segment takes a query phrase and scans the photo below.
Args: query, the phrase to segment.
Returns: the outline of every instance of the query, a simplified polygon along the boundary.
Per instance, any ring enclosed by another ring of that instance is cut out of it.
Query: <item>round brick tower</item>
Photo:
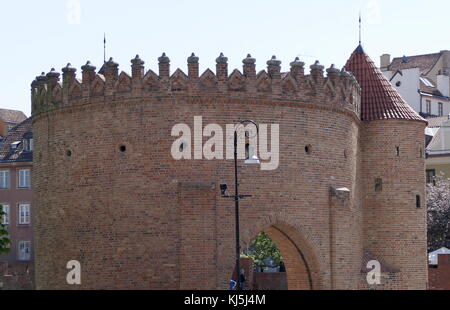
[[[250,55],[243,60],[243,71],[228,72],[227,58],[222,55],[217,59],[216,74],[209,69],[199,75],[199,59],[194,55],[188,58],[188,75],[179,70],[170,74],[170,59],[164,54],[159,60],[159,74],[144,70],[144,63],[138,56],[132,60],[132,75],[118,71],[118,65],[111,58],[98,74],[89,61],[82,69],[82,80],[76,79],[76,70],[70,64],[63,68],[62,84],[55,70],[38,77],[32,84],[33,129],[35,138],[34,199],[36,266],[36,286],[42,289],[226,289],[234,267],[234,202],[221,197],[219,184],[227,183],[232,193],[234,181],[234,160],[174,159],[170,152],[176,137],[172,137],[172,128],[179,123],[191,127],[193,137],[183,147],[193,151],[209,138],[194,135],[210,124],[218,124],[223,128],[240,120],[253,119],[261,125],[267,124],[269,133],[274,124],[280,125],[279,141],[280,151],[278,170],[264,171],[258,166],[248,166],[239,160],[240,192],[254,196],[241,202],[241,235],[243,249],[260,231],[266,231],[277,243],[285,260],[289,289],[358,288],[362,253],[361,191],[359,185],[360,88],[353,76],[332,66],[324,77],[324,67],[317,62],[311,66],[311,75],[304,75],[304,63],[296,59],[287,73],[280,73],[280,61],[274,57],[267,62],[267,71],[255,72],[255,60]],[[81,285],[69,285],[66,280],[69,271],[65,265],[74,259],[81,264]],[[194,120],[200,117],[204,125],[195,129]]]
[[[359,45],[344,68],[354,74],[362,89],[361,99],[362,103],[361,117],[363,122],[361,145],[362,151],[362,169],[365,197],[363,206],[364,220],[364,254],[383,263],[382,287],[388,289],[426,289],[427,277],[426,203],[425,196],[425,150],[424,132],[427,122],[410,108]],[[365,277],[362,282],[362,288],[368,286]]]
[[[118,65],[111,58],[99,72],[88,62],[82,69],[82,80],[77,80],[76,71],[70,64],[63,68],[62,84],[55,70],[37,77],[32,84],[33,129],[35,140],[34,172],[33,176],[36,282],[37,289],[226,289],[234,268],[235,234],[233,201],[221,197],[220,184],[228,184],[230,193],[234,191],[234,162],[220,157],[210,161],[199,155],[213,134],[206,129],[216,123],[225,133],[214,132],[223,143],[225,153],[234,152],[226,147],[229,136],[224,130],[242,120],[252,119],[268,130],[269,140],[268,150],[275,149],[278,135],[271,131],[279,125],[279,157],[261,158],[263,162],[278,161],[276,170],[264,170],[259,166],[248,166],[239,160],[240,192],[254,196],[241,202],[241,247],[245,248],[259,232],[266,231],[279,247],[286,266],[289,289],[356,289],[361,287],[362,268],[367,257],[379,258],[390,279],[385,288],[423,288],[422,251],[425,236],[423,159],[419,155],[425,123],[388,86],[361,49],[354,52],[347,66],[360,81],[346,71],[330,67],[324,77],[324,67],[318,62],[312,65],[310,74],[305,76],[304,63],[296,59],[287,73],[281,73],[281,62],[274,57],[267,62],[267,69],[256,74],[255,59],[249,55],[243,61],[243,71],[228,72],[227,58],[221,54],[216,60],[216,70],[199,74],[199,58],[194,55],[188,58],[188,74],[178,69],[171,75],[169,58],[164,54],[159,58],[159,75],[149,69],[145,74],[143,61],[137,56],[131,60],[131,76],[118,70]],[[81,263],[81,285],[67,284],[67,263],[74,260]],[[193,134],[179,145],[174,127],[181,124]],[[192,154],[191,159],[176,160],[170,152],[174,147]],[[409,268],[419,268],[417,279],[409,279]],[[415,196],[420,196],[422,208],[416,209]]]

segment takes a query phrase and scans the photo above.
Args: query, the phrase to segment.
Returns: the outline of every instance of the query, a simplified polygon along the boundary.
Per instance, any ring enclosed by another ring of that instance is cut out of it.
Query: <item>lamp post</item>
[[[226,198],[230,198],[234,199],[235,203],[235,208],[236,248],[236,267],[237,287],[238,291],[242,289],[242,286],[240,276],[240,238],[239,215],[239,201],[244,198],[251,197],[251,195],[239,195],[238,169],[237,160],[238,132],[237,134],[237,127],[234,133],[234,156],[235,178],[235,195],[233,196],[227,195],[227,184],[221,184],[222,197]],[[250,149],[247,155],[249,155],[245,162],[247,164],[259,164],[260,162],[256,154],[251,154]],[[255,125],[257,131],[256,135],[260,134],[259,133],[259,127],[257,123],[251,120],[240,121],[240,125],[251,123],[251,124]]]

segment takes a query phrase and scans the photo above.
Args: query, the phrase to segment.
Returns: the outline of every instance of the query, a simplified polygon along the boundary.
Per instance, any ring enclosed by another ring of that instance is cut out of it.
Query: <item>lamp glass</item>
[[[255,155],[254,155],[249,158],[250,159],[245,160],[245,164],[249,164],[250,165],[254,164],[258,164],[259,166],[260,162],[259,158]]]

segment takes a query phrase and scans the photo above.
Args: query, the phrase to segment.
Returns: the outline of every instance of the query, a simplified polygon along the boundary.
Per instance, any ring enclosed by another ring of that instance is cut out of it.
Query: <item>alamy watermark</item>
[[[368,262],[366,267],[371,270],[367,274],[366,280],[369,285],[380,285],[381,283],[381,263],[375,260],[372,260]]]
[[[72,260],[67,263],[66,268],[70,270],[67,274],[66,278],[67,284],[72,285],[81,285],[81,265],[79,261],[75,260]]]
[[[381,6],[378,0],[369,0],[367,4],[368,16],[368,23],[372,25],[378,25],[382,23],[382,19]]]
[[[81,4],[79,0],[70,0],[66,2],[66,7],[68,11],[67,16],[67,20],[68,24],[74,25],[78,25],[81,24]]]
[[[242,125],[228,124],[224,128],[217,124],[209,124],[203,127],[203,120],[202,116],[194,116],[194,127],[193,132],[187,124],[176,124],[172,129],[171,133],[172,137],[180,137],[173,142],[171,149],[171,155],[176,160],[200,160],[204,159],[209,160],[230,160],[234,159],[234,133],[238,132],[237,151],[237,159],[246,159],[256,157],[261,161],[261,170],[276,170],[279,165],[279,124],[270,124],[270,144],[269,141],[269,124],[259,124],[258,128],[253,124]],[[210,138],[203,144],[203,137]]]

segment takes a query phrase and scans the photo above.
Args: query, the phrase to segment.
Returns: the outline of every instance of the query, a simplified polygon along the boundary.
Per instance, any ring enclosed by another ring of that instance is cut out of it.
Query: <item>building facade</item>
[[[426,166],[427,184],[435,184],[436,177],[450,178],[450,116],[445,116],[443,117],[428,118],[429,125],[427,129],[427,134],[429,141],[426,150]]]
[[[249,55],[243,61],[243,70],[228,71],[228,59],[222,55],[217,58],[215,72],[209,69],[200,75],[198,56],[189,56],[187,74],[178,69],[172,74],[170,70],[170,59],[164,54],[159,59],[159,73],[144,70],[144,63],[138,56],[131,60],[131,75],[118,71],[118,65],[110,58],[101,74],[88,62],[82,69],[82,80],[77,79],[75,69],[70,64],[62,69],[62,80],[55,70],[37,77],[32,84],[32,103],[35,150],[33,182],[35,215],[36,285],[38,289],[226,289],[234,268],[235,234],[233,201],[221,197],[220,184],[234,184],[234,161],[222,159],[174,159],[171,153],[177,138],[172,129],[179,123],[195,130],[195,138],[182,140],[174,147],[188,153],[200,148],[212,134],[201,130],[208,124],[218,124],[223,128],[240,120],[252,119],[260,124],[279,125],[279,169],[268,171],[239,162],[240,192],[254,196],[242,201],[240,214],[242,249],[260,232],[265,231],[279,248],[285,262],[288,289],[361,289],[374,288],[367,281],[367,256],[380,262],[383,274],[379,289],[427,289],[427,264],[424,137],[426,122],[405,103],[359,45],[342,71],[332,66],[326,70],[318,61],[310,67],[310,74],[305,74],[305,64],[298,59],[291,63],[290,72],[281,73],[281,62],[274,57],[267,62],[267,70],[256,73],[255,60]],[[67,262],[78,260],[81,268],[81,285],[67,284]],[[201,116],[203,124],[199,130],[193,122]]]
[[[405,100],[416,112],[425,117],[439,117],[450,114],[450,51],[442,51],[438,53],[413,56],[406,56],[395,58],[391,61],[391,56],[387,54],[382,55],[380,63],[381,70]]]
[[[429,290],[450,290],[450,249],[443,248],[429,254],[429,262],[430,260],[429,269]]]
[[[9,253],[0,255],[0,282],[3,289],[32,289],[34,286],[34,253],[33,248],[34,240],[32,228],[32,185],[31,181],[33,153],[33,147],[32,124],[31,118],[24,121],[10,130],[4,141],[2,148],[0,150],[0,202],[6,214],[1,220],[6,226],[9,233],[9,237],[11,244]]]

